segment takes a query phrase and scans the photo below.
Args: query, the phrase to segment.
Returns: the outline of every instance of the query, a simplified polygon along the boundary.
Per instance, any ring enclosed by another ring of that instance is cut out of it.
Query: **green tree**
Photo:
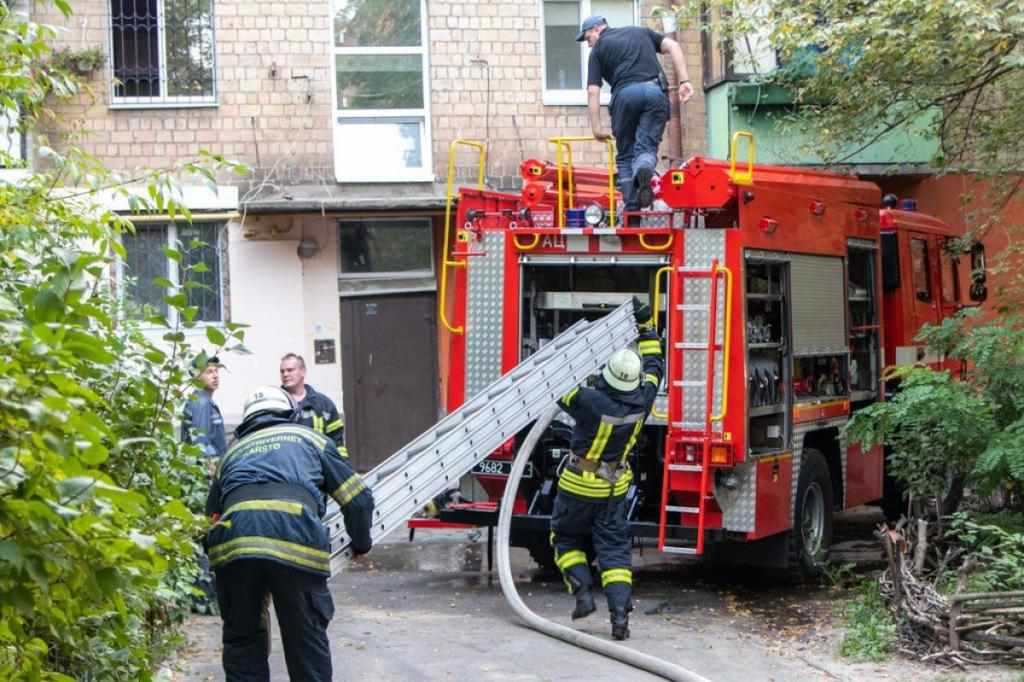
[[[0,680],[147,680],[169,645],[189,599],[196,539],[205,522],[189,508],[201,496],[202,476],[195,447],[180,445],[174,432],[180,392],[189,386],[191,354],[184,332],[197,318],[183,288],[164,283],[167,304],[178,311],[173,324],[162,316],[150,316],[146,322],[163,330],[156,342],[122,311],[119,298],[109,285],[111,266],[124,253],[118,238],[132,223],[104,208],[99,198],[110,191],[123,195],[136,210],[165,213],[177,220],[189,220],[188,211],[174,201],[178,179],[185,176],[212,182],[216,172],[238,166],[210,153],[165,173],[149,172],[133,178],[118,177],[75,147],[57,153],[40,136],[37,151],[50,167],[17,184],[0,183]],[[0,3],[0,108],[21,111],[21,125],[31,131],[53,99],[76,93],[77,83],[50,61],[53,31],[11,15]],[[229,323],[223,329],[207,328],[207,341],[218,349],[238,346],[244,331]],[[187,264],[185,253],[199,244],[183,244],[166,255]],[[182,267],[186,287],[192,272]],[[54,1],[67,14],[67,2]]]

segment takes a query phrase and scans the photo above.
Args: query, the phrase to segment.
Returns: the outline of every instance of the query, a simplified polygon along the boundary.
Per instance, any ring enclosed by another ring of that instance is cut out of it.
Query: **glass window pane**
[[[583,87],[580,43],[574,41],[581,21],[580,14],[580,3],[576,1],[554,0],[545,0],[544,5],[544,27],[546,88],[551,89],[578,89]]]
[[[634,4],[633,0],[592,0],[591,4],[590,15],[604,16],[611,27],[616,27],[631,26],[635,24],[634,9]]]
[[[341,261],[341,273],[346,274],[362,273],[366,274],[426,272],[432,271],[432,223],[425,219],[401,219],[397,220],[339,220],[339,238]]]
[[[336,55],[336,74],[339,109],[420,109],[424,107],[423,90],[423,64],[421,55]]]
[[[116,97],[156,97],[161,96],[159,66],[159,33],[157,0],[111,0],[112,50],[113,74],[116,80],[115,93]]]
[[[957,265],[952,256],[948,254],[943,254],[941,258],[942,264],[942,299],[944,303],[955,303],[959,300],[958,287],[958,280]]]
[[[201,286],[185,288],[188,305],[197,307],[199,311],[196,320],[207,322],[220,322],[222,317],[220,257],[218,245],[221,224],[217,223],[178,226],[179,247],[183,254],[180,285],[185,286],[187,280]],[[201,263],[205,265],[205,272],[197,272],[191,268]]]
[[[126,233],[122,236],[122,242],[126,252],[126,258],[123,264],[124,281],[124,299],[130,315],[140,316],[146,306],[159,313],[167,314],[167,305],[162,301],[167,292],[152,280],[157,277],[167,278],[169,274],[168,259],[162,249],[167,246],[167,227],[163,225],[157,226],[141,226],[136,226],[134,234]]]
[[[214,96],[214,41],[212,0],[164,0],[164,15],[167,68],[167,91],[170,96]]]
[[[423,118],[390,120],[350,119],[338,119],[336,144],[337,168],[358,169],[360,175],[371,176],[385,176],[398,170],[423,168]]]
[[[929,271],[927,241],[919,239],[912,239],[911,244],[912,270],[916,299],[923,301],[931,301],[932,297],[931,293]]]
[[[404,47],[421,45],[421,29],[420,0],[341,0],[337,5],[334,21],[335,45],[341,47]]]

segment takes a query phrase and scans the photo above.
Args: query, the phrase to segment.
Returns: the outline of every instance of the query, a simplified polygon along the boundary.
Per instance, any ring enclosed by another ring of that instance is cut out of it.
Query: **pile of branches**
[[[957,569],[956,587],[952,595],[943,595],[925,575],[926,561],[929,551],[929,524],[924,520],[918,520],[913,530],[907,529],[903,520],[894,530],[882,525],[876,534],[884,547],[888,565],[879,580],[881,592],[897,622],[900,652],[920,660],[964,668],[970,664],[1024,664],[1024,591],[966,592],[969,576],[980,567],[978,561],[970,556]],[[935,578],[943,576],[960,551],[949,548],[931,573]]]

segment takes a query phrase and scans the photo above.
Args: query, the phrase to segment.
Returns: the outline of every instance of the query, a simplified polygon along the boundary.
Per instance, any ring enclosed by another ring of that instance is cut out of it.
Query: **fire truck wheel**
[[[821,575],[827,563],[828,550],[831,544],[833,516],[833,491],[828,467],[824,457],[818,450],[804,449],[797,491],[794,528],[789,532],[789,571],[794,578],[813,578]]]

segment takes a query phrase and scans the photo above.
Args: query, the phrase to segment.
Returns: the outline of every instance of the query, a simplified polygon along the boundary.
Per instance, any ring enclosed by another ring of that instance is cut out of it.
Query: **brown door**
[[[908,338],[912,339],[925,323],[935,324],[940,321],[939,309],[940,285],[937,241],[929,235],[909,232],[910,269],[910,293],[912,297],[910,302],[913,322],[912,328],[908,330]]]
[[[437,418],[436,296],[432,293],[382,295],[341,299],[343,389],[346,426],[346,443],[355,469],[362,471],[369,470],[435,423]]]

